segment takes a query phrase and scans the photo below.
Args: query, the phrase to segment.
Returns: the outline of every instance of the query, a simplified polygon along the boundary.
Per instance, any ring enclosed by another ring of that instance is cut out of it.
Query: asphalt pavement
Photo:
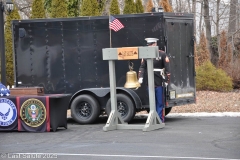
[[[107,120],[106,116],[99,119],[98,123],[89,125],[80,125],[76,123],[71,119],[68,120],[68,129],[60,128],[55,132],[34,133],[28,132],[0,132],[0,159],[41,159],[94,160],[150,160],[154,159],[173,160],[177,159],[202,160],[221,160],[240,159],[240,117],[236,116],[232,117],[228,116],[212,116],[208,117],[204,116],[183,116],[175,115],[166,117],[166,125],[164,128],[148,132],[144,132],[141,130],[116,130],[105,132],[103,130]],[[134,124],[144,124],[146,121],[146,116],[143,115],[135,118],[129,125]]]

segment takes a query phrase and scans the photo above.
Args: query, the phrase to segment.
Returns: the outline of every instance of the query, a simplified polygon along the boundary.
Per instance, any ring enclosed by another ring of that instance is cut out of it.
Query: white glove
[[[141,84],[143,83],[143,78],[139,78],[138,82]]]

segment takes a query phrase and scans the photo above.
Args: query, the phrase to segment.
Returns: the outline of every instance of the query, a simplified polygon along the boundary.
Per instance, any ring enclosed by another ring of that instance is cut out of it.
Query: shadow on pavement
[[[143,114],[145,115],[136,115],[133,120],[130,121],[129,124],[145,124],[147,120],[148,116],[148,114]],[[182,117],[167,117],[166,115],[165,119],[165,123],[173,123],[177,121],[179,122],[180,121],[185,119]],[[108,117],[106,116],[100,116],[95,123],[92,124],[106,124],[106,123],[108,119]],[[83,124],[78,124],[76,121],[75,122],[73,118],[68,118],[68,124],[78,125],[82,125]],[[85,124],[88,125],[90,124]]]

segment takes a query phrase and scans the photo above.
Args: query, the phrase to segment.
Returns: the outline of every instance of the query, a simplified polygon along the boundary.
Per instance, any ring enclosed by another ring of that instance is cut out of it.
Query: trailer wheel
[[[81,95],[77,97],[72,101],[71,108],[71,114],[74,120],[79,123],[82,124],[88,124],[92,123],[99,117],[100,113],[100,108],[99,104],[96,99],[92,96],[88,95]]]
[[[128,122],[132,120],[134,117],[136,112],[135,111],[135,107],[133,102],[132,101],[127,95],[123,94],[117,94],[117,109],[121,116],[124,122]],[[109,117],[111,110],[111,99],[109,99],[106,105],[106,112]]]
[[[165,108],[165,116],[169,114],[172,108],[173,107],[168,107],[170,108]]]

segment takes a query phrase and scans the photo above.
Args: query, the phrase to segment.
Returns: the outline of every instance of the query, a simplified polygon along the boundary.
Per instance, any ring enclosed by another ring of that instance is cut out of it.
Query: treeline
[[[120,14],[120,9],[119,5],[118,0],[65,0],[34,0],[32,7],[31,18],[59,18],[68,17],[89,16],[97,16],[106,15],[106,12],[115,15]],[[136,0],[136,2],[133,1],[135,0],[125,0],[125,6],[123,12],[123,14],[139,13],[143,13],[144,11],[143,5],[141,0]]]

